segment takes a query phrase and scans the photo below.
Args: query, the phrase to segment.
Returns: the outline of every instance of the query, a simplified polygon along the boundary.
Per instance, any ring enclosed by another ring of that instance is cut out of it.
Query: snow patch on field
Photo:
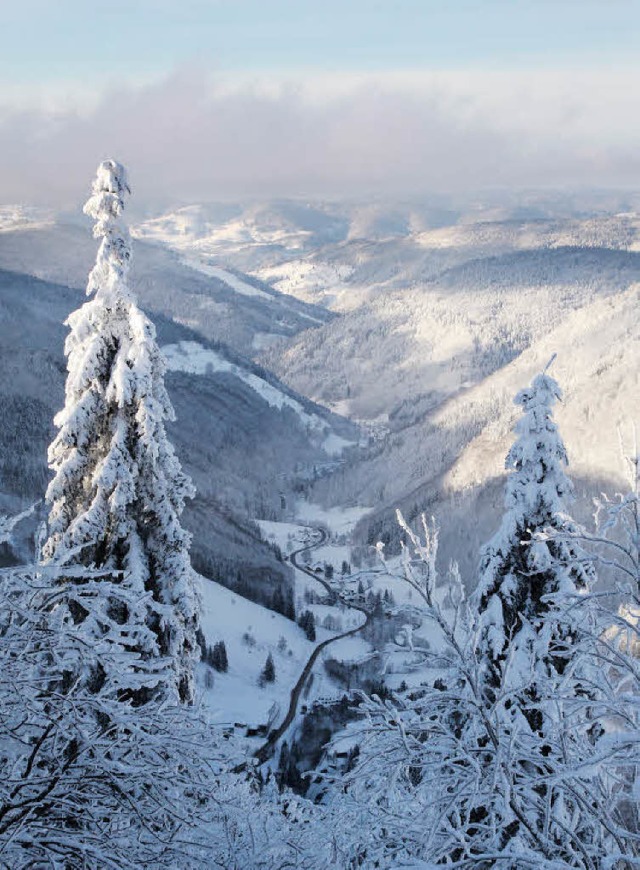
[[[268,521],[259,519],[255,521],[259,527],[264,538],[277,544],[283,553],[288,554],[294,550],[299,548],[311,540],[311,532],[306,526],[295,523],[291,523],[275,521]]]
[[[252,342],[252,348],[256,351],[262,351],[274,346],[281,342],[283,338],[281,335],[272,333],[259,332],[254,335]]]
[[[210,264],[196,257],[183,257],[181,261],[186,266],[218,280],[222,282],[232,290],[242,295],[246,296],[261,297],[273,301],[273,295],[244,281],[234,274],[219,267]]]
[[[328,508],[305,500],[299,500],[296,504],[296,516],[302,521],[327,527],[334,534],[350,534],[357,523],[363,516],[370,512],[371,508],[360,506],[346,507],[340,506]]]
[[[316,304],[320,303],[330,308],[336,307],[336,299],[344,293],[353,293],[353,288],[347,283],[356,269],[350,264],[316,262],[309,260],[291,260],[275,266],[266,267],[257,271],[256,276],[275,287],[278,291],[295,297],[303,301]]]
[[[330,432],[324,440],[322,445],[324,452],[331,456],[338,456],[342,454],[344,450],[353,445],[353,442],[338,435],[334,432]]]
[[[329,647],[331,657],[343,661],[351,661],[355,662],[360,661],[371,656],[372,652],[371,645],[360,636],[357,635],[352,637],[348,637],[338,641]],[[354,621],[357,624],[362,621],[362,616],[358,622]]]
[[[167,345],[162,348],[169,370],[178,370],[200,375],[205,375],[211,372],[228,372],[239,378],[253,389],[270,405],[277,408],[289,407],[296,412],[304,424],[314,428],[325,425],[319,418],[307,413],[297,401],[256,375],[232,363],[216,351],[206,348],[198,343],[184,341],[174,345]]]

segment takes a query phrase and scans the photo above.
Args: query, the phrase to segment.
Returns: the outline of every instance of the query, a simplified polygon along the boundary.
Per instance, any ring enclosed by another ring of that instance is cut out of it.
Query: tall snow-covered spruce
[[[485,548],[481,558],[480,581],[475,596],[475,604],[479,612],[479,651],[485,663],[485,676],[490,693],[500,684],[505,657],[518,651],[524,653],[530,666],[561,672],[566,663],[566,655],[558,654],[556,642],[565,640],[565,631],[553,616],[549,596],[570,595],[589,586],[593,576],[592,565],[581,558],[580,550],[571,539],[580,529],[565,511],[565,506],[573,498],[573,487],[565,472],[568,462],[567,452],[553,417],[553,405],[562,398],[559,384],[547,373],[548,367],[544,372],[535,377],[531,386],[517,393],[514,402],[522,408],[523,414],[515,428],[517,437],[506,458],[506,468],[511,471],[507,480],[505,500],[506,511],[499,530]]]
[[[100,164],[84,213],[95,219],[94,237],[101,240],[96,263],[88,278],[87,295],[93,297],[66,320],[71,330],[64,347],[68,362],[65,407],[54,419],[59,431],[49,450],[49,462],[55,474],[46,494],[50,505],[49,536],[43,548],[44,559],[62,565],[78,564],[121,572],[121,581],[138,601],[144,601],[148,634],[132,636],[149,638],[141,652],[146,659],[158,658],[158,682],[152,694],[167,692],[185,702],[193,698],[193,667],[197,656],[198,596],[189,557],[190,536],[179,523],[185,499],[194,495],[193,484],[183,472],[166,435],[164,421],[175,418],[164,384],[165,365],[158,348],[153,324],[138,307],[127,282],[131,252],[130,237],[122,216],[129,187],[125,168],[112,159]],[[123,625],[136,616],[114,600],[112,616]]]

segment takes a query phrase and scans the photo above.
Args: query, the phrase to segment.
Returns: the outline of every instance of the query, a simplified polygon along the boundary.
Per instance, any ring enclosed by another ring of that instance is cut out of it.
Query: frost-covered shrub
[[[640,848],[621,795],[631,793],[624,775],[637,764],[638,704],[619,693],[625,682],[637,685],[637,666],[604,640],[599,618],[589,604],[592,596],[576,593],[559,594],[554,604],[572,626],[572,642],[561,651],[572,658],[561,674],[551,668],[542,679],[534,666],[535,650],[529,668],[522,668],[523,646],[518,656],[506,656],[492,701],[484,693],[482,656],[478,651],[474,620],[457,572],[449,578],[453,609],[446,614],[437,602],[435,563],[438,531],[424,520],[420,537],[399,517],[406,537],[403,577],[421,603],[423,616],[432,626],[438,644],[425,654],[432,660],[434,678],[415,692],[385,701],[362,698],[367,724],[358,727],[360,754],[328,799],[331,813],[359,813],[370,834],[360,851],[362,867],[438,866],[450,865],[461,868],[532,868],[598,870],[629,867],[638,860]],[[544,711],[543,727],[532,730],[525,705],[535,685],[536,708]],[[422,561],[430,570],[416,571],[416,561]],[[617,708],[619,719],[612,721],[611,712]],[[612,676],[617,657],[618,676]]]
[[[215,756],[215,737],[191,708],[153,698],[141,707],[135,703],[141,688],[156,685],[159,670],[171,667],[163,659],[145,659],[136,649],[140,635],[149,632],[142,618],[136,630],[117,619],[121,608],[144,614],[144,604],[135,600],[130,590],[108,574],[83,573],[82,568],[67,568],[63,576],[52,568],[38,566],[6,569],[0,578],[0,853],[0,866],[15,869],[39,866],[94,869],[130,867],[200,867],[205,860],[201,848],[205,806],[211,795],[212,762]]]

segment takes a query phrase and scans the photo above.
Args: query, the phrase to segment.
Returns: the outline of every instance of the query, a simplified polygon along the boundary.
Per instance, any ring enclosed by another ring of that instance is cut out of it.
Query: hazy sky
[[[185,200],[279,195],[290,196],[390,195],[501,186],[640,186],[640,0],[279,0],[135,0],[95,3],[83,0],[0,0],[0,201],[38,201],[67,205],[81,197],[97,161],[110,154],[129,164],[133,185],[142,197],[162,196]]]

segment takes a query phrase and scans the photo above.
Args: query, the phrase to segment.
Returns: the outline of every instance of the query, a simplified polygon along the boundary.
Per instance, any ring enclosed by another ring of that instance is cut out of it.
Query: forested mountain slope
[[[275,348],[263,354],[264,363],[298,391],[353,417],[369,420],[388,417],[394,429],[399,425],[398,417],[418,416],[463,388],[479,382],[557,326],[571,311],[578,310],[599,298],[613,295],[640,280],[640,253],[634,252],[572,247],[520,252],[476,260],[446,270],[429,280],[393,288],[382,285],[371,290],[366,302],[318,330],[302,334],[283,348]]]
[[[400,505],[410,516],[423,509],[437,513],[443,525],[442,556],[461,559],[471,585],[479,546],[493,532],[501,509],[502,469],[513,418],[512,396],[557,352],[554,374],[565,390],[565,403],[557,412],[571,457],[570,473],[579,479],[577,514],[590,520],[592,496],[615,487],[624,471],[616,428],[625,427],[627,453],[633,452],[631,426],[636,420],[637,318],[635,313],[640,275],[637,219],[631,214],[580,219],[462,223],[399,240],[359,243],[363,261],[341,276],[334,294],[329,278],[324,291],[343,312],[337,320],[264,353],[264,362],[297,389],[342,413],[373,424],[379,437],[367,456],[316,485],[315,495],[329,503],[355,502],[371,506],[372,514],[361,523],[357,534],[364,544],[395,535],[394,507]],[[314,298],[314,271],[296,276],[307,289],[304,298]],[[346,270],[346,248],[335,248],[332,260]],[[412,252],[407,259],[401,254],[402,245]],[[372,283],[360,283],[365,270]],[[325,250],[314,255],[328,262]]]

